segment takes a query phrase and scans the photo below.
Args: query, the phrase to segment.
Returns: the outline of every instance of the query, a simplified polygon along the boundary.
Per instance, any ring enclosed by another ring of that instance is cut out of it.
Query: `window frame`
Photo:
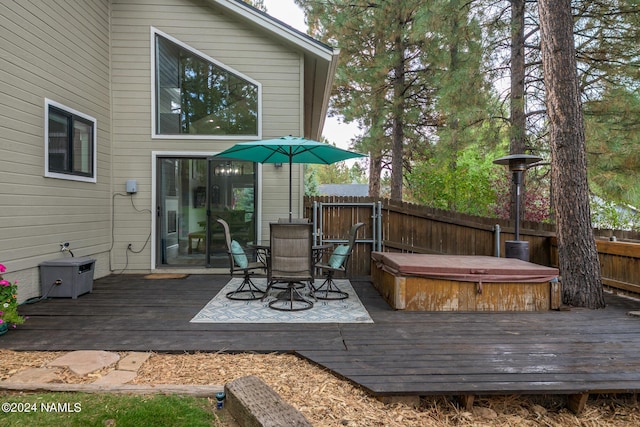
[[[161,31],[154,27],[150,27],[151,71],[151,135],[152,139],[193,140],[246,140],[248,141],[262,139],[262,87],[261,83],[252,78],[197,50],[185,43]],[[236,76],[249,82],[257,87],[257,133],[250,135],[224,135],[202,134],[161,134],[157,133],[157,96],[158,92],[157,83],[157,55],[156,36],[160,36],[199,57]]]
[[[95,183],[97,182],[97,119],[67,106],[47,98],[45,98],[44,109],[44,145],[45,149],[44,170],[44,177]],[[67,173],[56,171],[51,171],[49,163],[49,116],[52,108],[58,113],[66,116],[70,121],[70,132],[67,149],[71,148],[73,144],[73,137],[74,123],[76,120],[80,122],[91,126],[91,147],[88,154],[92,163],[91,172],[86,174],[71,171]]]

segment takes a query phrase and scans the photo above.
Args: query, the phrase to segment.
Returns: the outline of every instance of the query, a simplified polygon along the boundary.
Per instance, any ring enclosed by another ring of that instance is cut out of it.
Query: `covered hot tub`
[[[372,283],[393,309],[435,311],[539,311],[558,308],[560,304],[560,287],[557,279],[559,273],[558,269],[544,266],[512,258],[504,258],[484,256],[442,255],[372,252]]]

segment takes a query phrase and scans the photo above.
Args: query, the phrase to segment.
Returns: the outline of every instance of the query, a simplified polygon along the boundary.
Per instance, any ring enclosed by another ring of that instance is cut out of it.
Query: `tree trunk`
[[[592,308],[601,308],[605,307],[602,285],[599,260],[591,225],[587,176],[584,126],[579,92],[570,0],[538,0],[540,18],[542,59],[546,92],[546,101],[550,126],[551,170],[554,186],[552,195],[555,207],[560,270],[562,278],[563,302],[569,305]]]
[[[369,182],[369,197],[380,197],[381,182],[382,160],[382,155],[374,155],[374,153],[370,153],[370,159]]]
[[[511,0],[511,45],[510,70],[511,74],[510,85],[510,154],[525,154],[526,147],[525,140],[526,119],[525,112],[525,39],[524,35],[525,15],[525,0]],[[510,218],[516,218],[516,196],[515,186],[512,185],[510,201]],[[521,203],[520,208],[519,217],[524,219],[525,203]],[[525,201],[525,183],[523,182],[521,186],[521,200]]]
[[[396,37],[395,44],[394,42],[397,55],[397,62],[394,68],[393,91],[393,101],[394,105],[392,123],[392,145],[391,176],[391,190],[390,198],[393,200],[402,201],[403,177],[403,169],[404,155],[403,151],[404,139],[404,112],[405,104],[404,100],[405,94],[405,67],[404,60],[405,58],[404,45],[401,34]]]
[[[525,57],[524,53],[525,49],[524,27],[525,5],[525,0],[511,0],[511,55],[510,60],[511,64],[510,107],[510,154],[523,154],[526,148],[525,143],[525,134],[526,124],[524,92],[525,94]]]

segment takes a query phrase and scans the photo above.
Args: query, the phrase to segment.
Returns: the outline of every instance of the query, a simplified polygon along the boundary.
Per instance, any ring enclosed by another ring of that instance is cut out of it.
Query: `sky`
[[[267,13],[289,25],[301,31],[306,33],[306,28],[304,13],[292,0],[263,0],[267,9]],[[330,143],[334,143],[341,148],[349,149],[350,141],[356,134],[360,133],[356,124],[345,124],[338,118],[331,118],[327,117],[323,131],[323,135]]]

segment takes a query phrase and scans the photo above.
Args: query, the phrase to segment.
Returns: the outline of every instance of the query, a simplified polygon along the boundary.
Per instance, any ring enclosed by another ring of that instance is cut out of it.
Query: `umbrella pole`
[[[289,184],[290,188],[289,197],[289,221],[291,224],[292,220],[292,156],[290,156],[289,159]]]

